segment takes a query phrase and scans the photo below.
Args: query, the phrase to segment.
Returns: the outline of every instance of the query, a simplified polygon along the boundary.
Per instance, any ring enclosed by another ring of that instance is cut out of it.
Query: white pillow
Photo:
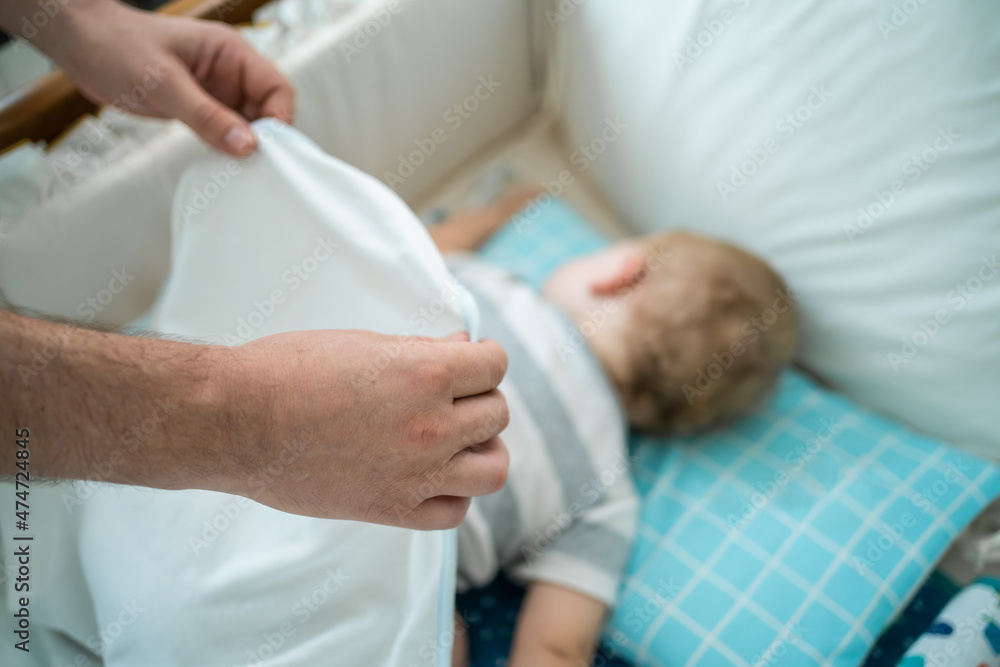
[[[548,19],[564,43],[562,104],[576,168],[594,177],[624,214],[641,231],[685,227],[731,239],[764,255],[784,274],[799,297],[803,324],[802,361],[846,392],[875,407],[980,454],[1000,458],[1000,194],[1000,3],[980,1],[873,0],[809,1],[793,4],[745,0],[636,1],[625,10],[614,0],[592,0],[585,4],[562,2]]]

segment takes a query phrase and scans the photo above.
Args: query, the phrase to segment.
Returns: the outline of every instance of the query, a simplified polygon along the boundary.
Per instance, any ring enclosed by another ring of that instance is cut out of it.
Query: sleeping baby
[[[511,456],[507,484],[498,494],[475,499],[458,531],[459,589],[489,584],[501,569],[529,586],[515,629],[509,666],[588,665],[609,606],[613,603],[637,525],[638,500],[630,479],[626,440],[627,425],[646,431],[690,431],[743,412],[768,388],[780,367],[792,358],[796,339],[796,317],[781,278],[760,259],[731,245],[682,231],[620,241],[602,251],[567,262],[557,269],[539,294],[512,275],[469,254],[533,199],[533,191],[506,197],[495,205],[453,216],[430,231],[457,280],[471,292],[480,306],[482,336],[498,341],[509,355],[508,373],[500,387],[509,405],[510,423],[502,435]],[[465,633],[458,627],[452,663],[463,666],[469,660]],[[773,310],[780,314],[771,325],[761,322],[762,313]]]

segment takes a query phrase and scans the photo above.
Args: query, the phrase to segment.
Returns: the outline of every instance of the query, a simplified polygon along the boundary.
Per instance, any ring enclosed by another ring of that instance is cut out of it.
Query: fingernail
[[[467,342],[469,339],[468,333],[461,331],[453,333],[446,337],[445,341],[452,342]]]
[[[223,139],[223,143],[226,149],[230,152],[239,155],[244,155],[252,151],[255,146],[255,139],[251,131],[246,126],[240,125],[233,125],[227,132]]]

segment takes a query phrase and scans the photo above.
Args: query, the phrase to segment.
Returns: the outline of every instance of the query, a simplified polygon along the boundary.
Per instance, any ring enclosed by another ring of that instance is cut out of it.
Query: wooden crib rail
[[[36,81],[0,98],[0,153],[23,141],[52,141],[84,115],[95,112],[98,107],[81,95],[70,79],[60,70],[54,70],[41,77]],[[173,0],[156,11],[167,14],[191,16],[233,24],[249,22],[253,12],[269,0]]]

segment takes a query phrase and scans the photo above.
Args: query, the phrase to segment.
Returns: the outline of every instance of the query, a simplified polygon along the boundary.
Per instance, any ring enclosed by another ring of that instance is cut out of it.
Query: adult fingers
[[[500,438],[495,437],[483,443],[465,449],[457,453],[442,470],[439,493],[453,496],[470,497],[488,495],[499,491],[506,483],[509,461],[509,454],[506,447]]]
[[[181,53],[195,78],[206,91],[224,105],[246,116],[242,108],[246,100],[244,76],[247,46],[237,29],[214,22],[199,21],[192,27],[197,29],[192,33],[200,38],[195,42],[201,47],[193,54],[184,48]]]
[[[402,527],[421,530],[443,530],[457,527],[463,521],[472,500],[468,497],[448,496],[436,496],[425,500],[418,505],[404,517],[400,523]]]
[[[507,355],[495,341],[489,340],[474,343],[445,340],[438,343],[431,349],[439,357],[452,381],[452,398],[462,398],[487,392],[497,387],[505,374],[507,367]]]
[[[509,411],[505,400],[500,391],[494,389],[481,394],[454,400],[448,422],[446,437],[456,451],[485,442],[499,435],[506,427],[509,422]]]
[[[256,141],[246,121],[205,91],[185,68],[171,76],[167,77],[162,84],[163,91],[157,96],[161,102],[158,112],[169,117],[177,118],[186,124],[205,141],[217,149],[235,156],[244,156],[252,152],[256,145]]]
[[[260,106],[259,117],[272,117],[289,124],[293,122],[295,115],[295,95],[294,90],[288,82],[282,77],[281,82],[268,89],[260,98],[251,98],[259,102]]]
[[[273,117],[290,124],[294,118],[294,105],[295,91],[291,84],[271,62],[257,52],[240,37],[239,44],[235,47],[238,51],[237,57],[242,64],[242,73],[244,108],[248,119],[254,120],[260,117]]]

